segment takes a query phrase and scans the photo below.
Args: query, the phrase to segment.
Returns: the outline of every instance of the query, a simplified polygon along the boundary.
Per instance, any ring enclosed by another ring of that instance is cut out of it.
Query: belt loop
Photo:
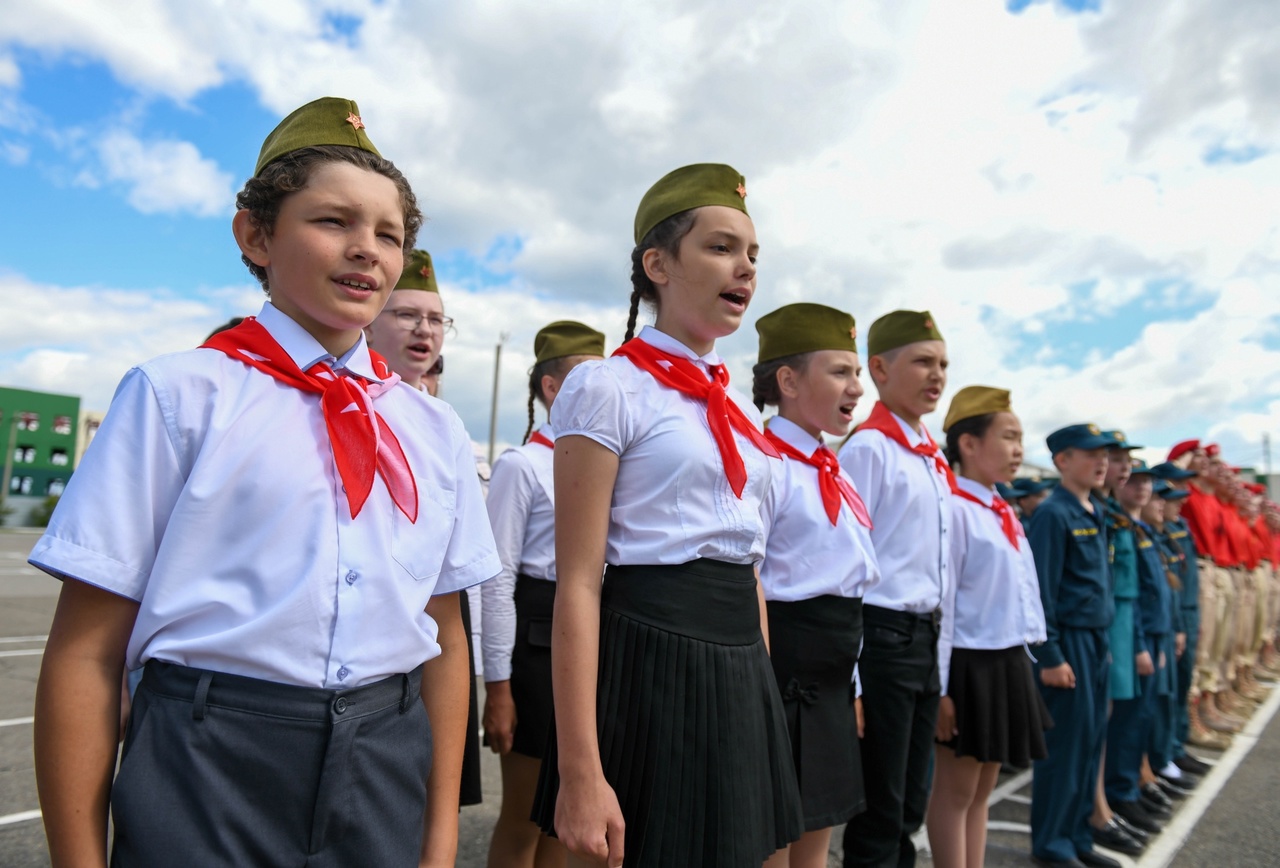
[[[402,675],[402,698],[400,702],[399,710],[402,715],[409,709],[411,702],[411,686],[410,677],[407,673]]]
[[[207,695],[212,681],[213,673],[209,671],[203,671],[200,676],[194,696],[192,712],[193,719],[198,720],[203,720],[205,716]]]

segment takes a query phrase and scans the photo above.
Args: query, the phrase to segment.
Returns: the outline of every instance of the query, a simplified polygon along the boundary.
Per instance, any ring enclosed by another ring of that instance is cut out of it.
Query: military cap
[[[1155,476],[1153,471],[1144,460],[1135,458],[1131,462],[1130,477],[1142,475]]]
[[[1180,442],[1171,447],[1170,451],[1167,457],[1168,462],[1174,461],[1186,454],[1194,451],[1201,447],[1199,439],[1189,439]]]
[[[1028,478],[1019,478],[1014,480],[1013,484],[1014,496],[1018,498],[1030,496],[1053,488],[1056,484],[1056,480],[1041,480],[1039,481]]]
[[[1196,477],[1198,474],[1193,471],[1183,469],[1169,461],[1152,466],[1152,473],[1156,478],[1171,482],[1182,481]]]
[[[1010,391],[986,386],[969,386],[962,389],[953,397],[943,424],[942,429],[945,433],[955,424],[965,419],[984,415],[1011,411]]]
[[[924,341],[942,341],[943,337],[937,328],[929,311],[920,311],[898,310],[885,315],[873,322],[868,332],[868,352],[872,357],[909,344]]]
[[[1102,432],[1104,436],[1110,437],[1113,442],[1109,444],[1109,448],[1114,448],[1126,450],[1134,450],[1143,448],[1141,445],[1133,444],[1128,441],[1123,431],[1118,430],[1106,430]]]
[[[1161,478],[1156,478],[1153,487],[1153,494],[1164,500],[1179,500],[1189,496],[1189,490],[1176,488],[1171,485],[1165,480]]]
[[[325,97],[313,101],[297,109],[280,122],[264,141],[254,172],[256,177],[271,162],[291,152],[304,148],[329,145],[349,146],[381,156],[367,134],[355,101],[334,97]]]
[[[761,317],[756,323],[759,340],[758,362],[763,363],[789,356],[821,350],[844,350],[856,353],[856,323],[852,315],[821,304],[801,302],[787,305]]]
[[[1204,445],[1204,451],[1207,457],[1212,458],[1217,458],[1220,453],[1220,445],[1214,443]]]
[[[720,205],[730,207],[748,214],[745,204],[746,190],[744,177],[729,165],[702,163],[682,167],[665,175],[646,192],[638,207],[634,224],[635,242],[637,246],[655,226],[670,217],[688,210],[709,205]]]
[[[535,355],[535,365],[554,359],[576,355],[604,356],[605,335],[577,321],[556,321],[542,328],[537,334],[534,341]]]
[[[431,256],[426,250],[413,249],[406,258],[406,265],[396,285],[396,289],[420,290],[439,293],[438,287]]]
[[[1020,496],[1016,488],[1001,482],[995,482],[996,493],[1005,501],[1012,501],[1016,499]]]
[[[1069,448],[1090,450],[1112,446],[1114,441],[1111,437],[1103,435],[1098,426],[1093,424],[1076,424],[1059,429],[1049,435],[1046,439],[1046,444],[1052,454],[1057,454]]]

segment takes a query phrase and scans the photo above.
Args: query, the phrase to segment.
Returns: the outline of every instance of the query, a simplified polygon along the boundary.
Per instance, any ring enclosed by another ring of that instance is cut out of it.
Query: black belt
[[[942,611],[940,607],[924,613],[917,613],[886,608],[863,603],[864,622],[877,622],[896,625],[909,630],[926,624],[935,630],[939,627],[942,616]]]

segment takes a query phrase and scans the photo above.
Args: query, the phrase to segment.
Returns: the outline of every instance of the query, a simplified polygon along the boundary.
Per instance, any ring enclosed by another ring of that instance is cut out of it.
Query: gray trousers
[[[427,778],[431,762],[431,731],[420,696],[421,668],[361,688],[337,691],[299,687],[150,661],[135,696],[118,774],[112,789],[113,867],[159,866],[417,866],[421,847]]]

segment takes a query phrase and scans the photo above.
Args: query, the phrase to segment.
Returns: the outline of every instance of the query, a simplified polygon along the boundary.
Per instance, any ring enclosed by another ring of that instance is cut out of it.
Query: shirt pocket
[[[456,508],[456,491],[424,486],[419,480],[419,508],[416,522],[412,522],[398,509],[394,510],[391,553],[394,560],[415,581],[422,581],[439,577],[453,531]]]

